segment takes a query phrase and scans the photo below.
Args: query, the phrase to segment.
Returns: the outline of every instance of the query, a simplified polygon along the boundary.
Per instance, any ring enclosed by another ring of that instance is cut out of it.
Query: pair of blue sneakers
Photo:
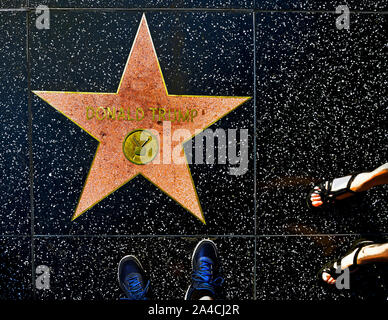
[[[205,239],[199,242],[194,250],[192,257],[192,282],[186,292],[185,296],[185,300],[198,300],[202,297],[207,296],[216,300],[219,296],[221,287],[224,281],[220,274],[220,267],[218,257],[217,249],[213,241]],[[119,262],[118,271],[118,278],[119,284],[126,296],[126,300],[145,300],[152,299],[152,295],[150,285],[150,281],[145,272],[140,262],[135,256],[130,255],[125,257]]]

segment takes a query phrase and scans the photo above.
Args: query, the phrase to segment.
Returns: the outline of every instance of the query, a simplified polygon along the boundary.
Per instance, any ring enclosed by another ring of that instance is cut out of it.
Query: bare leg
[[[361,249],[358,255],[357,262],[359,265],[377,262],[388,262],[388,243],[383,243],[385,244],[373,244],[365,247]]]
[[[359,192],[366,191],[373,187],[384,184],[388,184],[388,163],[385,163],[385,164],[379,167],[371,172],[368,172],[362,173],[356,176],[352,183],[350,188],[352,191]]]
[[[388,262],[388,242],[383,244],[374,244],[366,246],[360,250],[357,259],[357,265],[363,265],[371,263],[380,262]],[[354,255],[357,249],[355,249],[352,253],[344,257],[341,261],[341,269],[343,270],[347,268],[353,264]],[[335,284],[336,280],[330,276],[330,274],[323,272],[322,275],[323,280],[330,284]],[[334,267],[337,268],[337,264],[335,264]]]
[[[373,187],[384,184],[388,184],[388,163],[386,163],[381,166],[370,172],[366,172],[358,174],[355,178],[351,184],[350,189],[355,192],[359,192],[366,191]],[[323,203],[319,194],[313,193],[311,197],[312,206],[317,207],[323,204]],[[349,197],[353,195],[352,193],[348,193],[337,197],[338,200],[344,199]],[[319,191],[321,189],[317,187],[315,189]]]

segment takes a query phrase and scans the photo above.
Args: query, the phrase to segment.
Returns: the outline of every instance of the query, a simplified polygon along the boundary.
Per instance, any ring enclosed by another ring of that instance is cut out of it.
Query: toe
[[[321,201],[312,201],[312,205],[315,207],[318,207],[322,205],[324,203]]]
[[[325,272],[323,272],[322,275],[322,279],[326,282],[330,284],[334,284],[335,283],[335,279],[330,276],[331,275]]]

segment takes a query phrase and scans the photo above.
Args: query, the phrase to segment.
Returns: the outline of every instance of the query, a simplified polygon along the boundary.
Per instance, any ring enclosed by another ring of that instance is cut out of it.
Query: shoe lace
[[[197,283],[197,288],[195,289],[205,289],[211,291],[214,295],[215,291],[215,287],[220,286],[223,284],[224,280],[221,276],[216,277],[218,278],[213,279],[213,263],[206,259],[199,261],[199,269],[193,273],[192,277],[193,281]]]
[[[128,297],[120,299],[123,300],[147,300],[147,298],[145,297],[145,293],[146,294],[151,281],[147,281],[146,286],[143,288],[141,283],[136,275],[132,276],[128,276],[125,282],[124,283],[124,288],[126,289]]]

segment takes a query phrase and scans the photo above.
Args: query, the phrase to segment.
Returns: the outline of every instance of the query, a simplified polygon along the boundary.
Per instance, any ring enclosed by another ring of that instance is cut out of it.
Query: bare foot
[[[314,189],[313,193],[311,195],[310,199],[312,206],[317,207],[321,206],[323,203],[322,199],[319,193],[321,192],[321,189],[317,186],[315,186]],[[340,195],[335,198],[337,200],[341,200],[350,197],[354,195],[353,193],[347,193]],[[350,190],[357,192],[357,191],[351,189],[353,189],[351,186]]]
[[[341,263],[341,270],[343,270],[353,265],[353,261],[354,257],[355,254],[358,249],[356,249],[348,255],[342,258]],[[336,280],[328,273],[324,272],[322,274],[322,279],[329,284],[335,284]],[[337,263],[335,262],[334,264],[334,268],[337,269],[338,267]],[[359,260],[357,257],[357,264],[359,264]]]

